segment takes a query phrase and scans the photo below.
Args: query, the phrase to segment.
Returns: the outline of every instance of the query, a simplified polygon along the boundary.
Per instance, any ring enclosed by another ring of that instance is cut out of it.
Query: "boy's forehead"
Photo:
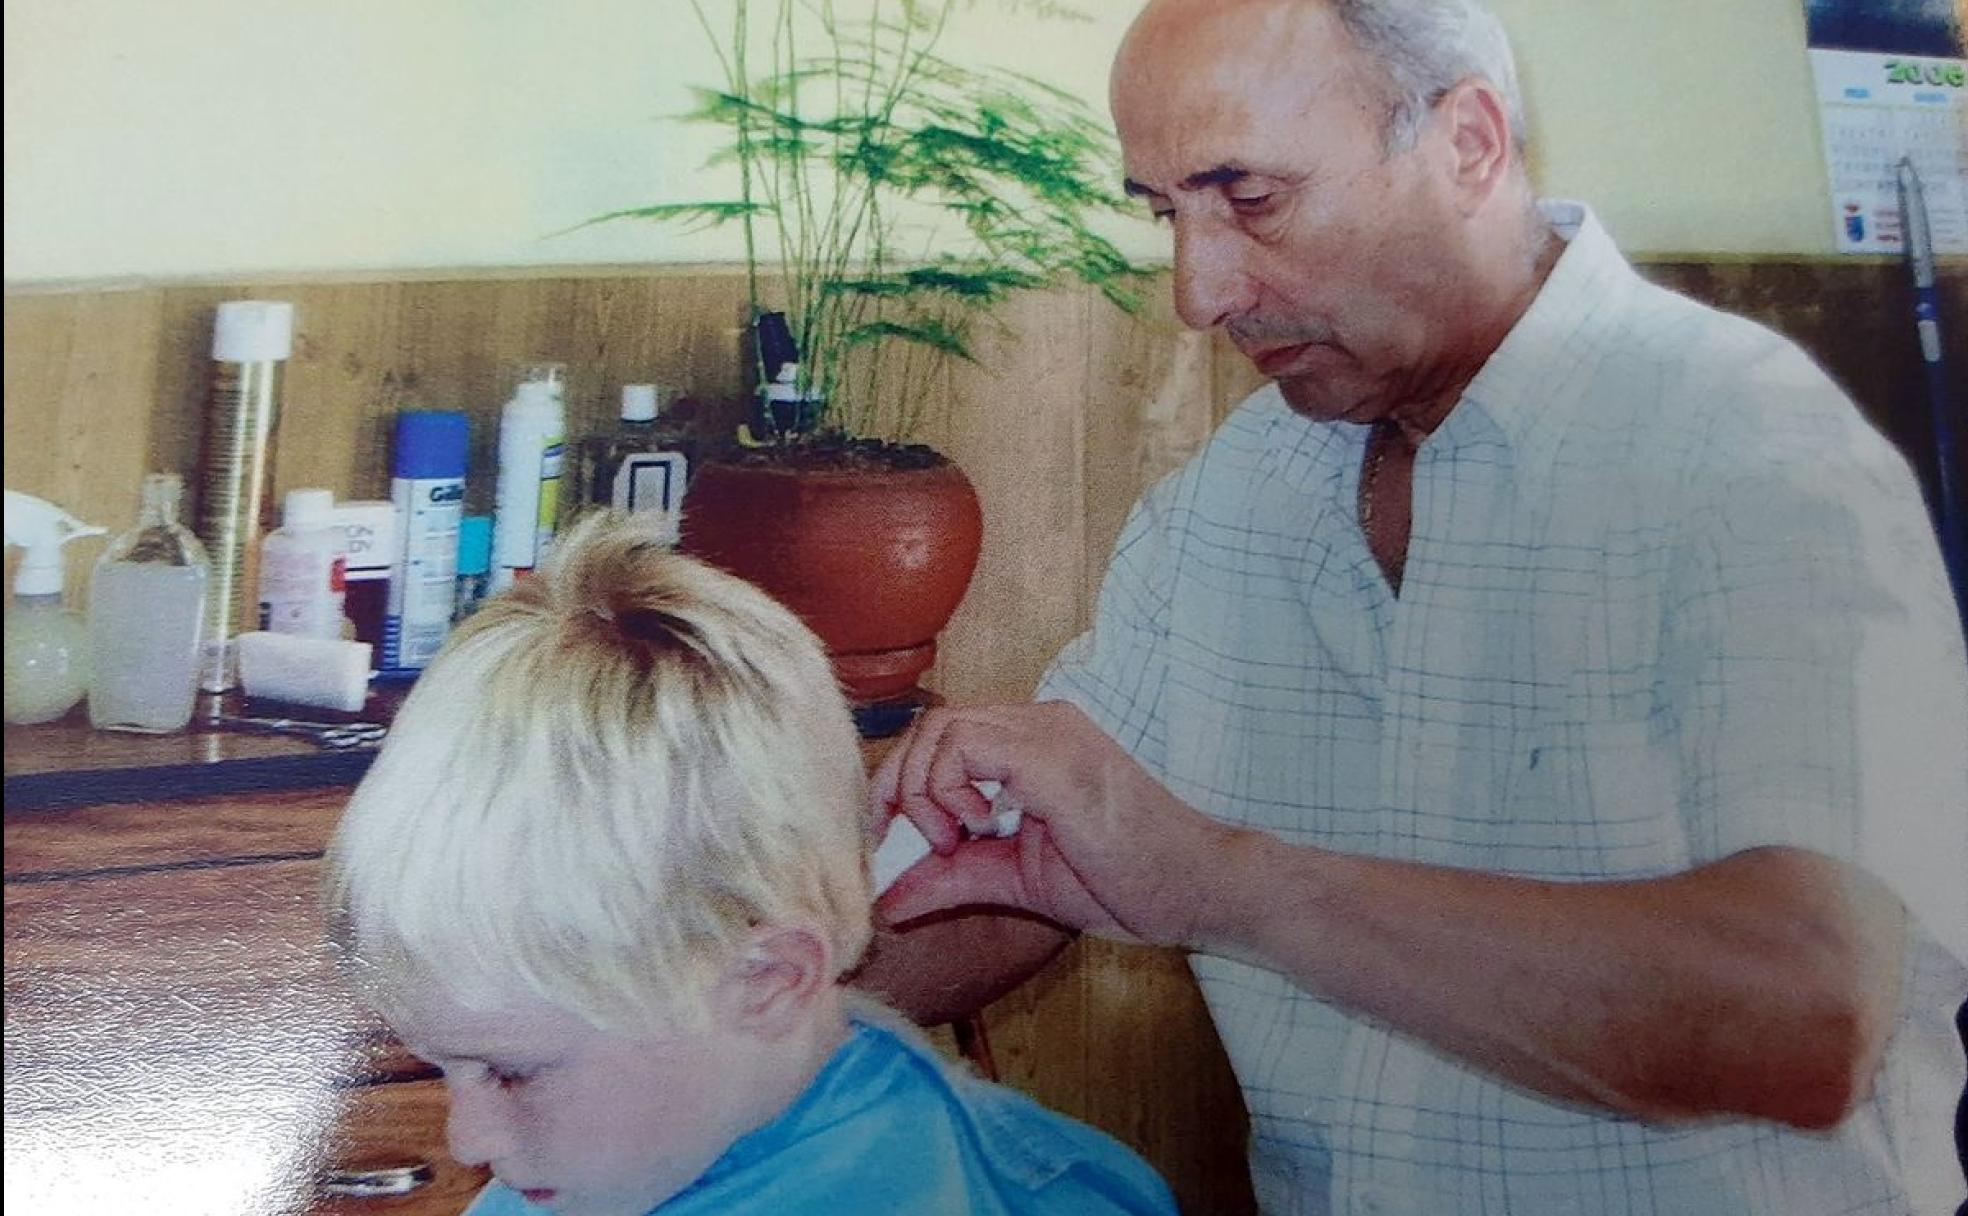
[[[392,1029],[407,1043],[429,1053],[449,1057],[472,1057],[504,1051],[523,1050],[545,1041],[565,1044],[589,1028],[581,1019],[532,995],[482,983],[464,987],[425,980],[395,995],[389,1017]]]

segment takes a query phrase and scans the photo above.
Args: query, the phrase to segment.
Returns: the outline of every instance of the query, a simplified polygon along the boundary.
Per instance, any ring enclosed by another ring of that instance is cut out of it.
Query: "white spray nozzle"
[[[76,538],[106,534],[106,529],[86,524],[44,500],[21,492],[4,490],[4,531],[6,544],[22,547],[26,552],[16,577],[15,588],[16,595],[38,595],[59,594],[63,588],[61,546]]]

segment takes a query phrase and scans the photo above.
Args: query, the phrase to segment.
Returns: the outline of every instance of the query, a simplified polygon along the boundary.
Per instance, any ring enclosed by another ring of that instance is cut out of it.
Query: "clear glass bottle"
[[[184,484],[177,474],[150,474],[144,479],[139,522],[116,539],[96,563],[91,585],[88,619],[92,655],[89,711],[92,726],[101,729],[163,733],[182,729],[189,722],[199,686],[202,628],[205,622],[210,564],[204,544],[178,520]]]
[[[612,430],[584,439],[579,448],[576,478],[576,515],[607,507],[633,512],[663,512],[673,541],[697,447],[690,428],[662,410],[662,391],[654,384],[623,385],[618,417]]]

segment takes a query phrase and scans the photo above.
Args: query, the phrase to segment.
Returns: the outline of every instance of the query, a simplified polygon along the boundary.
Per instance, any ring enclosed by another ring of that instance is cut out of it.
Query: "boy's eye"
[[[442,1071],[448,1076],[462,1081],[474,1083],[491,1083],[502,1089],[512,1089],[532,1081],[537,1073],[537,1069],[525,1068],[499,1067],[475,1062],[454,1064],[443,1067]]]

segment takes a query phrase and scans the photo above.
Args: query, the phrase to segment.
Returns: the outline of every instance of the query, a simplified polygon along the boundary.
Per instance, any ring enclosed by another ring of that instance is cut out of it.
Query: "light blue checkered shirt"
[[[1758,845],[1797,845],[1861,864],[1887,880],[1917,916],[1901,1019],[1872,1097],[1832,1136],[1747,1121],[1664,1128],[1555,1106],[1342,1013],[1267,970],[1209,957],[1193,963],[1253,1115],[1252,1172],[1267,1213],[1807,1215],[1952,1212],[1964,1189],[1950,1135],[1964,1070],[1951,1012],[1968,992],[1968,667],[1929,527],[1909,468],[1811,362],[1781,337],[1644,283],[1583,207],[1546,205],[1568,247],[1536,301],[1417,457],[1403,591],[1394,599],[1362,540],[1354,507],[1366,427],[1305,421],[1269,386],[1241,404],[1202,452],[1140,503],[1120,539],[1091,630],[1063,651],[1039,693],[1077,702],[1184,799],[1218,817],[1306,845],[1555,880],[1657,877]]]

